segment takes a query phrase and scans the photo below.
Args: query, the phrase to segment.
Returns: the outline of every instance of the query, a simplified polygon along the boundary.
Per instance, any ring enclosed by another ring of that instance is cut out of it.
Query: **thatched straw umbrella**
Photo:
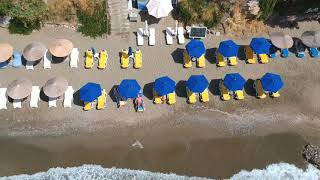
[[[50,98],[57,98],[63,95],[65,92],[68,86],[68,82],[65,78],[61,77],[54,77],[56,78],[49,79],[44,86],[43,89],[44,94],[48,96]]]
[[[283,49],[291,48],[292,47],[294,42],[293,43],[293,39],[292,37],[288,35],[283,33],[284,32],[275,32],[270,35],[270,37],[272,44],[278,48]]]
[[[309,47],[313,47],[316,48],[320,47],[320,31],[307,31],[303,33],[301,38],[303,43],[307,46]]]
[[[42,43],[38,42],[33,42],[29,44],[24,48],[23,55],[26,60],[32,62],[42,59],[45,54],[46,50],[46,48]]]
[[[27,97],[31,94],[32,86],[32,82],[29,80],[24,78],[20,78],[20,79],[15,80],[10,83],[7,89],[7,95],[13,99],[14,99],[18,100],[23,99]]]
[[[56,40],[52,42],[49,46],[49,50],[52,55],[56,57],[64,57],[68,56],[71,52],[73,48],[73,44],[70,40],[64,39],[56,39]]]
[[[13,47],[9,44],[0,44],[0,63],[9,60],[13,53]]]

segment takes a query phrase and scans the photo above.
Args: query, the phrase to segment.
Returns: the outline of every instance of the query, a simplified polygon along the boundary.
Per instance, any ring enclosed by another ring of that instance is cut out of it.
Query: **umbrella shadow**
[[[171,55],[175,63],[183,64],[183,55],[184,49],[178,48],[172,52]]]
[[[56,57],[52,55],[51,58],[51,63],[53,64],[57,64],[67,61],[68,57],[69,56],[63,57]],[[50,59],[50,55],[48,52],[47,55],[46,55],[48,59]]]
[[[23,55],[21,58],[22,65],[26,66],[27,65],[27,61],[24,57]],[[39,59],[39,60],[33,62],[33,66],[37,66],[41,61],[43,59]]]
[[[254,81],[256,80],[252,79],[248,79],[245,84],[244,89],[247,95],[248,94],[250,96],[254,96],[255,98],[256,94],[255,89],[253,87]]]
[[[216,64],[217,60],[216,62],[216,54],[217,48],[210,48],[206,50],[205,57],[209,63],[210,62],[212,64]]]
[[[83,103],[80,99],[80,90],[76,90],[78,91],[74,92],[73,97],[73,104],[77,105],[78,106],[83,106]]]
[[[118,87],[118,85],[114,85],[111,89],[108,94],[112,101],[116,103],[117,101],[117,99],[114,92],[115,92],[115,91]]]
[[[176,88],[175,91],[177,96],[180,97],[187,97],[186,86],[186,82],[185,80],[181,80],[176,84]]]
[[[248,45],[240,45],[238,53],[238,59],[244,61],[246,60],[245,47]]]
[[[296,54],[299,52],[305,52],[307,48],[303,43],[301,39],[296,37],[293,37],[294,44],[293,45],[290,49],[289,47],[289,51]]]
[[[143,89],[143,95],[149,99],[149,100],[153,100],[153,92],[154,82],[149,83],[145,84],[145,85]]]
[[[219,84],[221,79],[212,79],[210,82],[209,87],[209,91],[215,96],[220,96]]]
[[[148,11],[140,11],[139,14],[141,18],[141,22],[143,22],[147,21],[148,23],[148,25],[157,24],[159,23],[160,19],[160,18],[158,19],[148,14]]]
[[[44,93],[43,88],[41,88],[40,95],[40,99],[45,102],[49,102],[49,97]]]

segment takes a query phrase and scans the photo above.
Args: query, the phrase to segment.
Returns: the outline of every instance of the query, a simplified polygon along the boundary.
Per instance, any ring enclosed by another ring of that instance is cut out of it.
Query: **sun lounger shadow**
[[[153,100],[153,92],[154,82],[150,83],[145,84],[144,88],[143,89],[143,95],[149,99],[149,100]]]
[[[205,59],[206,57],[207,61],[211,63],[212,64],[216,64],[217,60],[216,62],[216,54],[217,48],[210,48],[206,50]]]
[[[78,89],[75,93],[74,91],[73,98],[73,104],[79,106],[83,106],[83,103],[80,99],[80,92]]]
[[[178,97],[182,97],[186,98],[187,97],[186,86],[186,82],[185,80],[181,80],[176,84],[176,88],[175,90],[176,94]]]
[[[255,97],[256,95],[254,87],[253,89],[254,80],[252,79],[248,79],[245,84],[244,89],[247,95]]]
[[[212,94],[215,96],[220,96],[219,84],[221,79],[212,79],[209,84],[209,90],[211,93]]]
[[[49,102],[49,97],[46,95],[45,94],[43,90],[43,88],[41,88],[40,95],[40,100],[45,102]]]
[[[172,52],[171,55],[174,60],[175,63],[183,64],[183,55],[184,49],[178,48]]]
[[[114,85],[111,89],[108,94],[112,101],[116,103],[117,101],[117,100],[114,93],[115,91],[118,87],[118,85]]]
[[[248,45],[240,45],[238,53],[238,60],[243,61],[247,60],[246,59],[245,47]]]

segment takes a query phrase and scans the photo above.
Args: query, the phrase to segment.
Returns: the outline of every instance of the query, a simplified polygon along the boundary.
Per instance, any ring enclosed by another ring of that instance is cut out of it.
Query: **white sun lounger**
[[[47,48],[45,55],[44,54],[44,59],[43,63],[44,69],[51,69],[52,54],[51,56],[51,54],[48,50]]]
[[[64,100],[63,104],[65,108],[70,108],[72,107],[73,95],[74,91],[72,87],[73,86],[68,86],[67,90],[65,92],[64,96]]]
[[[143,29],[141,28],[139,28],[137,32],[137,44],[138,46],[142,46],[144,42],[143,35]]]
[[[34,62],[27,61],[26,64],[26,69],[29,70],[34,70],[34,65],[33,67]]]
[[[172,34],[173,30],[171,27],[167,27],[166,32],[166,42],[168,45],[172,45],[173,43],[173,32]]]
[[[56,98],[49,98],[49,100],[48,104],[49,108],[52,107],[57,107],[57,102],[56,104],[57,100]]]
[[[0,109],[7,109],[7,105],[6,107],[7,101],[7,95],[6,94],[7,88],[0,88]]]
[[[180,44],[184,44],[185,42],[184,31],[183,27],[178,27],[178,31],[177,29],[178,33],[177,31],[178,36],[177,34],[178,38],[178,43]]]
[[[149,44],[150,46],[154,46],[155,44],[155,29],[153,28],[149,28]]]
[[[21,100],[14,100],[13,103],[13,108],[22,108],[22,105]]]
[[[39,86],[32,86],[31,96],[30,105],[31,108],[37,108],[38,106],[38,102],[40,99],[40,90]]]
[[[73,68],[77,68],[78,66],[79,56],[79,52],[78,48],[73,48],[70,56],[70,67]]]

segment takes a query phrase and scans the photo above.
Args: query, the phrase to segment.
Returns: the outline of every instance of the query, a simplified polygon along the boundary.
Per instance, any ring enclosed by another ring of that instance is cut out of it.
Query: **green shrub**
[[[267,20],[272,14],[276,5],[278,2],[278,0],[260,0],[259,3],[260,3],[260,7],[261,11],[259,17],[260,20]]]
[[[0,16],[3,16],[8,15],[9,11],[9,9],[11,9],[13,5],[12,2],[12,0],[0,0]]]
[[[40,30],[41,26],[39,21],[29,22],[29,23],[21,21],[22,20],[16,19],[12,19],[11,18],[10,23],[8,28],[10,33],[15,34],[22,34],[26,35],[30,34],[33,30]]]

